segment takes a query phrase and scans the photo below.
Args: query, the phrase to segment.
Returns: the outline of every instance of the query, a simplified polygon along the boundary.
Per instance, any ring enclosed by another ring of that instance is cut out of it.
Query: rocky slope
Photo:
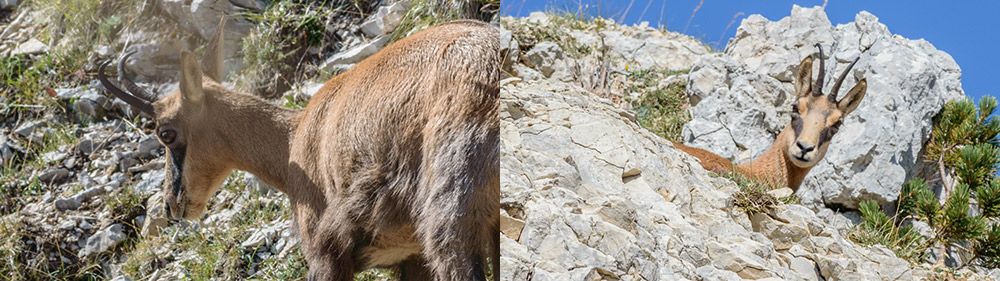
[[[932,270],[903,261],[883,246],[858,246],[846,237],[854,225],[846,216],[812,203],[816,210],[795,204],[780,205],[767,214],[749,215],[732,203],[732,196],[739,188],[734,182],[705,172],[695,160],[637,124],[636,113],[629,111],[628,103],[608,97],[643,95],[614,87],[608,96],[580,81],[545,74],[544,68],[554,66],[557,74],[561,65],[584,64],[578,68],[594,67],[592,61],[556,56],[542,67],[529,54],[536,51],[567,49],[569,36],[518,51],[515,34],[505,44],[518,59],[510,60],[511,77],[501,84],[501,150],[502,280],[925,280],[939,278]],[[815,51],[808,45],[788,41],[792,34],[774,26],[787,26],[789,22],[818,22],[812,27],[832,35],[834,29],[819,8],[805,9],[794,7],[791,17],[772,23],[753,15],[743,22],[738,36],[724,54],[680,53],[672,56],[695,58],[691,72],[668,76],[659,84],[668,84],[679,79],[687,80],[693,118],[702,118],[706,114],[756,114],[733,119],[758,124],[782,124],[775,107],[784,107],[791,89],[786,77],[802,57]],[[916,157],[932,123],[922,124],[924,116],[933,117],[946,99],[961,96],[956,67],[947,55],[929,48],[927,43],[896,39],[863,41],[889,33],[870,14],[862,12],[855,23],[837,28],[869,30],[857,40],[843,35],[823,37],[824,32],[809,33],[800,40],[825,40],[827,47],[836,40],[867,42],[864,48],[844,43],[827,52],[841,61],[851,60],[866,48],[865,56],[878,54],[851,78],[870,77],[869,98],[862,107],[870,113],[855,114],[854,126],[868,126],[882,110],[903,111],[884,104],[909,104],[908,113],[899,116],[902,123],[922,125],[906,136],[884,131],[889,137],[866,136],[874,148],[869,161],[886,161],[900,169],[903,157]],[[916,106],[917,98],[901,95],[899,87],[914,89],[919,82],[895,83],[889,81],[910,75],[910,70],[941,82],[936,87],[926,88],[919,96],[931,100]],[[610,79],[624,79],[620,73],[628,71],[622,61],[599,62],[612,74]],[[903,71],[876,62],[903,60],[910,57],[925,58]],[[972,280],[1000,279],[1000,271],[973,273],[966,269],[958,273]],[[505,19],[504,24],[516,31],[516,25],[542,21],[544,15],[534,14],[526,19]],[[759,61],[736,56],[729,50],[747,50],[740,53],[765,54]],[[637,33],[661,32],[643,27],[611,26],[612,30],[632,29]],[[895,138],[906,139],[897,148],[877,142]],[[819,172],[811,179],[822,183],[832,177]],[[903,150],[883,157],[882,146]],[[882,85],[871,86],[872,75],[880,75]],[[708,105],[715,98],[716,111],[695,108]],[[735,100],[721,94],[731,92],[747,97]],[[887,166],[861,162],[861,168]],[[843,134],[841,141],[857,138],[854,134]],[[805,204],[814,198],[800,192]],[[870,134],[874,131],[855,128],[858,133]],[[847,179],[869,177],[856,173]],[[918,146],[909,149],[912,136]],[[779,54],[761,50],[787,50]],[[725,106],[737,103],[739,110]],[[745,109],[760,104],[757,111]],[[674,34],[682,42],[690,39]]]

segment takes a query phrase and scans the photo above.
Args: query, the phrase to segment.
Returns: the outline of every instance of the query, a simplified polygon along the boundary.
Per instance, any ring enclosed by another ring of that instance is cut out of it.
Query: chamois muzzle
[[[119,84],[123,84],[128,91],[128,93],[109,81],[104,70],[107,65],[111,63],[110,59],[100,65],[98,71],[98,78],[104,87],[115,96],[141,111],[146,113],[151,116],[155,116],[152,102],[154,102],[156,97],[144,89],[138,86],[128,78],[124,67],[125,63],[136,51],[127,52],[119,61],[118,66],[119,73],[118,80]]]

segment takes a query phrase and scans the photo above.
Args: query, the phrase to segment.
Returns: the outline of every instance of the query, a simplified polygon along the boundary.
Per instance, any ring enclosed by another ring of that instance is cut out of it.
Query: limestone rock
[[[327,59],[320,67],[325,71],[340,72],[345,71],[350,68],[355,64],[374,54],[383,48],[389,42],[390,36],[382,36],[365,43],[361,44],[350,49],[336,54]]]
[[[114,224],[95,233],[86,240],[81,240],[81,249],[78,256],[85,257],[101,253],[111,249],[121,242],[126,238],[123,232],[123,224]]]
[[[385,6],[379,7],[378,11],[374,14],[360,26],[361,31],[368,37],[375,37],[393,32],[402,19],[409,5],[409,1],[398,1]]]
[[[26,41],[22,43],[10,52],[10,56],[19,55],[31,55],[42,54],[48,52],[49,48],[48,46],[34,38],[31,38]]]
[[[753,14],[743,21],[724,53],[704,57],[695,64],[689,76],[687,91],[690,95],[692,120],[684,128],[682,134],[685,144],[714,152],[737,163],[745,163],[766,151],[776,136],[789,122],[788,111],[794,99],[793,74],[801,59],[816,52],[815,43],[824,45],[827,62],[826,92],[850,61],[860,56],[859,62],[845,79],[841,96],[861,78],[868,78],[868,93],[857,110],[846,117],[839,133],[835,135],[824,159],[809,173],[798,193],[804,204],[815,207],[825,203],[857,208],[859,202],[870,198],[882,203],[894,200],[903,183],[916,176],[926,176],[925,165],[920,158],[933,125],[933,119],[948,100],[964,97],[960,81],[961,71],[951,56],[923,40],[911,40],[893,35],[872,13],[860,12],[851,23],[833,26],[821,8],[805,8],[794,6],[790,16],[774,22]]]
[[[556,70],[554,66],[561,60],[564,59],[563,54],[563,50],[556,44],[552,42],[542,42],[537,44],[525,54],[524,61],[529,67],[533,67],[547,77],[552,75],[552,73]]]
[[[142,225],[141,233],[143,237],[150,237],[159,235],[161,229],[169,224],[169,214],[166,213],[165,206],[163,200],[163,196],[161,192],[154,193],[148,200],[146,204],[147,216]]]

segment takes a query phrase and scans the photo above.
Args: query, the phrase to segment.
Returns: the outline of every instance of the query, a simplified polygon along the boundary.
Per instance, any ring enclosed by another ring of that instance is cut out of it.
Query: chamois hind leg
[[[493,280],[500,280],[500,246],[499,237],[500,233],[499,226],[498,224],[493,232],[492,237],[494,238],[491,256],[492,264],[492,270]]]
[[[451,139],[437,144],[431,143],[425,147],[425,152],[429,152],[423,163],[426,170],[421,177],[422,199],[421,211],[416,215],[417,233],[424,248],[423,255],[438,281],[446,281],[485,280],[486,257],[498,236],[494,235],[494,229],[498,229],[499,213],[499,174],[498,147],[495,142],[477,142],[469,139],[461,139],[460,134],[445,134]],[[493,143],[492,147],[483,143]]]
[[[401,281],[417,281],[432,280],[433,276],[430,270],[427,266],[427,262],[421,255],[414,255],[401,263],[399,267],[400,269],[399,275]]]
[[[356,268],[353,261],[350,257],[338,257],[337,250],[333,249],[328,243],[322,243],[316,247],[303,247],[309,267],[308,276],[308,281],[349,281],[353,280],[356,273]]]

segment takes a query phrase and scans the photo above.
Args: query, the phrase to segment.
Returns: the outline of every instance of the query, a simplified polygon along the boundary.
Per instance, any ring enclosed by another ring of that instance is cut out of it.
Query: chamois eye
[[[794,113],[798,113],[798,108],[797,104],[793,104],[791,107],[791,111]]]
[[[166,130],[158,132],[158,136],[164,144],[170,144],[174,142],[176,136],[176,132],[172,130]]]

